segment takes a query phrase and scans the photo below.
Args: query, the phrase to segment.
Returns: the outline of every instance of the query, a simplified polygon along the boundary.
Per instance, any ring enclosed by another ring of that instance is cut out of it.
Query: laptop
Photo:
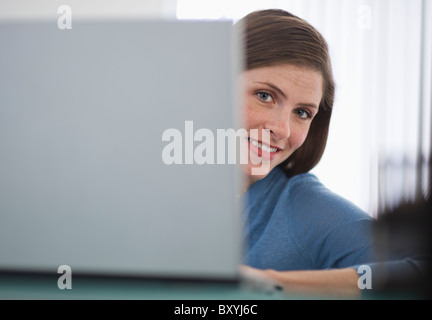
[[[54,21],[0,21],[0,271],[28,274],[56,274],[61,266],[69,266],[75,276],[95,276],[198,280],[238,282],[238,266],[242,260],[241,221],[242,204],[237,197],[240,181],[239,164],[220,161],[229,150],[219,150],[217,129],[239,128],[235,91],[236,76],[240,66],[240,55],[231,21],[117,20],[75,21],[71,29],[60,29]]]

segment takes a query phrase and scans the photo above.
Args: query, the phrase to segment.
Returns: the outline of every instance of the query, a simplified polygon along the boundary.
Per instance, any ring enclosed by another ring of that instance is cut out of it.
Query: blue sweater
[[[348,267],[370,262],[372,258],[372,227],[374,219],[352,203],[327,189],[313,174],[307,173],[288,178],[280,168],[276,166],[265,178],[254,183],[246,193],[245,224],[244,230],[246,251],[244,263],[258,269],[293,270],[322,269]]]

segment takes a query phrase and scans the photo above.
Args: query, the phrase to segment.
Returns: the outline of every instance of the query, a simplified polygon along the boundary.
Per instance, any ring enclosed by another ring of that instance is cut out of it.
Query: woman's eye
[[[261,91],[257,92],[257,95],[259,99],[265,102],[271,102],[272,100],[272,95],[269,93]]]
[[[303,119],[311,118],[311,114],[306,110],[302,109],[297,109],[296,111],[297,115],[301,117]]]

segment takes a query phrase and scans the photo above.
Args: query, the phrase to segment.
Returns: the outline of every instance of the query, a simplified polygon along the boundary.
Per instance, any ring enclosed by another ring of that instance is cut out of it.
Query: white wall
[[[37,18],[50,19],[56,19],[60,16],[57,12],[58,7],[62,5],[67,5],[72,8],[73,18],[102,18],[113,17],[117,18],[128,17],[158,17],[175,18],[176,14],[176,0],[0,0],[0,20],[9,19],[33,19]]]

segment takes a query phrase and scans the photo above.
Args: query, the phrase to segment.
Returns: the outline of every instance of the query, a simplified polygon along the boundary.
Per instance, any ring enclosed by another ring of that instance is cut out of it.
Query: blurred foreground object
[[[430,254],[432,247],[432,241],[431,232],[432,228],[431,207],[430,195],[426,201],[422,200],[409,203],[400,204],[397,208],[383,212],[378,218],[374,229],[377,245],[376,251],[379,261],[386,261],[386,263],[380,263],[375,267],[373,278],[374,292],[383,293],[385,297],[424,299],[428,299],[432,298],[432,270],[430,262]]]

